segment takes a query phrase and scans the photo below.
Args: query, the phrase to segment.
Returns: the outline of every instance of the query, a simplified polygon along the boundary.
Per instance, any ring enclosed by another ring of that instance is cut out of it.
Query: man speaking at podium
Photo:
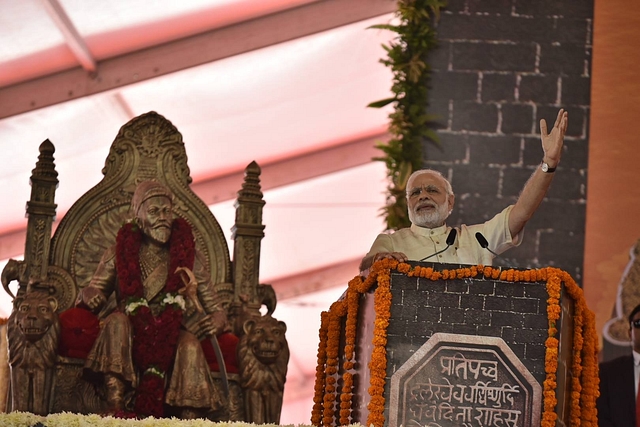
[[[495,256],[522,243],[524,225],[532,216],[544,198],[550,186],[556,168],[560,160],[568,119],[568,113],[562,109],[558,113],[553,129],[549,133],[544,118],[540,122],[543,159],[525,185],[517,201],[483,224],[471,225],[462,225],[458,228],[448,227],[445,223],[453,208],[455,197],[450,183],[441,173],[428,169],[415,171],[408,179],[406,189],[408,212],[412,227],[399,230],[392,234],[379,234],[369,252],[363,259],[360,266],[361,271],[367,269],[377,260],[388,258],[403,262],[408,260],[460,264],[474,264],[491,265]]]

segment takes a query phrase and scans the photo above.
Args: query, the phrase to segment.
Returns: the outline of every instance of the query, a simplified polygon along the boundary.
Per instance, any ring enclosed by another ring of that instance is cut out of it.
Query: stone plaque
[[[491,427],[528,427],[540,425],[542,394],[542,387],[501,338],[441,333],[435,333],[391,378],[389,409],[389,426],[398,427]]]

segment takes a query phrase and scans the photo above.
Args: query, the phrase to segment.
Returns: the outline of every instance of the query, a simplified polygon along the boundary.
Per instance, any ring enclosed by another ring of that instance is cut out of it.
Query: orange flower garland
[[[314,426],[320,426],[323,397],[324,395],[325,371],[325,367],[327,359],[326,348],[328,337],[328,312],[321,312],[321,325],[319,333],[319,342],[314,392],[313,405],[311,421]]]
[[[368,405],[369,413],[367,420],[366,425],[380,427],[384,426],[384,407],[385,403],[384,390],[387,362],[386,350],[387,338],[387,330],[389,323],[391,303],[390,280],[389,270],[386,268],[387,274],[378,274],[377,278],[378,286],[375,291],[374,296],[374,308],[376,315],[374,323],[373,340],[373,349],[371,359],[369,363],[370,375],[371,375],[369,391],[371,399]]]
[[[557,382],[558,354],[559,340],[555,337],[557,334],[556,322],[560,319],[560,308],[561,282],[559,277],[554,275],[547,280],[547,290],[549,297],[547,301],[547,315],[549,326],[548,337],[545,343],[546,347],[545,364],[546,379],[543,383],[543,412],[541,424],[542,427],[554,427],[557,417],[555,410],[557,403],[556,392]]]
[[[340,425],[345,425],[349,424],[351,413],[352,402],[353,376],[351,371],[354,367],[354,359],[357,327],[358,311],[358,307],[360,294],[354,288],[350,287],[347,292],[347,318],[345,328],[345,340],[343,369],[344,371],[342,392],[340,398]]]
[[[597,339],[597,334],[595,328],[595,314],[589,310],[585,310],[585,338],[583,346],[583,352],[582,393],[580,398],[580,402],[582,410],[581,415],[582,425],[588,427],[597,427],[598,424],[597,417],[596,401],[599,396],[598,356]],[[586,304],[583,298],[581,302]]]
[[[336,384],[337,380],[336,375],[338,372],[338,364],[340,333],[340,318],[344,316],[343,312],[346,307],[343,300],[333,303],[329,311],[329,321],[327,337],[326,355],[325,386],[325,390],[323,400],[324,404],[323,419],[323,424],[327,426],[335,424],[335,410],[337,391]]]
[[[563,280],[567,294],[573,299],[575,304],[574,325],[574,358],[581,357],[580,368],[582,372],[578,372],[575,360],[572,369],[572,375],[580,377],[580,389],[581,393],[577,394],[572,393],[571,409],[572,408],[570,423],[578,426],[597,427],[597,411],[595,405],[596,400],[599,395],[598,359],[597,336],[595,328],[595,315],[588,308],[581,289],[570,276],[569,274],[561,270],[553,269]],[[581,346],[581,351],[576,357],[577,347]],[[576,414],[572,411],[576,407]]]
[[[373,349],[369,365],[371,380],[369,390],[371,398],[368,406],[369,414],[366,425],[380,427],[384,426],[384,392],[387,364],[386,347],[392,295],[390,291],[391,269],[412,277],[419,277],[435,281],[441,280],[483,277],[512,282],[524,282],[547,281],[547,298],[548,337],[545,343],[545,369],[546,377],[543,383],[543,409],[541,427],[555,427],[557,416],[555,411],[557,400],[556,394],[559,344],[556,324],[561,315],[560,298],[563,284],[566,293],[574,302],[573,329],[573,350],[571,367],[570,426],[597,427],[597,414],[595,402],[599,394],[597,334],[595,330],[595,316],[587,307],[582,290],[567,272],[553,268],[520,271],[512,269],[504,270],[481,265],[451,270],[435,271],[432,267],[412,266],[387,259],[374,263],[366,280],[359,276],[350,281],[346,301],[340,301],[332,305],[328,313],[323,313],[320,335],[321,341],[319,346],[312,423],[316,426],[334,426],[335,382],[340,332],[332,332],[333,328],[339,329],[341,317],[347,316],[343,365],[344,371],[342,393],[340,397],[340,425],[347,425],[351,414],[353,378],[349,371],[353,368],[357,315],[359,295],[369,291],[374,284],[378,285],[374,294],[374,306],[376,317],[374,324]],[[319,416],[322,408],[317,404],[324,401],[324,417]],[[327,356],[323,357],[325,347]]]

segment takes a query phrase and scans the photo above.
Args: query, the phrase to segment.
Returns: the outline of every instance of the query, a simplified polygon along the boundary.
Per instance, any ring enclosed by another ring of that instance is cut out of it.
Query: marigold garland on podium
[[[598,392],[597,339],[594,314],[587,308],[582,290],[568,273],[553,267],[525,270],[412,262],[403,264],[393,260],[383,260],[374,264],[366,277],[358,276],[351,280],[345,294],[322,314],[312,422],[316,426],[335,426],[356,423],[378,427],[421,425],[456,426],[543,426],[570,425],[597,426],[595,403]]]

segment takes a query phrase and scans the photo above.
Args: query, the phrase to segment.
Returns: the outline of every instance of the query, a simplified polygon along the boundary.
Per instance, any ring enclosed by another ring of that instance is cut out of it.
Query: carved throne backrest
[[[174,215],[183,218],[192,225],[197,248],[203,256],[205,264],[211,273],[212,284],[229,282],[231,273],[229,252],[225,237],[217,221],[207,206],[190,189],[191,180],[184,143],[180,133],[172,123],[156,112],[149,112],[133,119],[122,127],[112,144],[102,172],[105,177],[74,203],[60,223],[51,241],[49,276],[55,287],[61,311],[71,307],[79,290],[88,284],[105,249],[114,243],[117,232],[124,222],[132,217],[129,211],[130,200],[137,184],[146,180],[157,180],[169,187],[174,193]]]

